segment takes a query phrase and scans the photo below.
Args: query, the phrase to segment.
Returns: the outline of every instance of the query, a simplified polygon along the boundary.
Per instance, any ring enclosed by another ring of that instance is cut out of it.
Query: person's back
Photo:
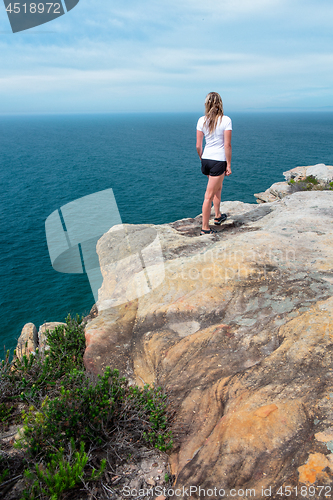
[[[228,116],[224,115],[221,117],[219,117],[216,127],[213,132],[209,132],[208,128],[205,124],[206,117],[204,116],[198,119],[197,129],[202,131],[204,134],[206,144],[202,156],[203,159],[211,159],[219,161],[225,161],[226,159],[224,148],[224,130],[232,130],[232,125],[231,120]]]

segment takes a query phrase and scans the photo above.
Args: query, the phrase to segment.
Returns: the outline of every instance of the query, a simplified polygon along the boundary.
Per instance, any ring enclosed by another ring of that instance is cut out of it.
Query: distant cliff
[[[333,166],[327,166],[324,164],[316,164],[318,165],[306,166],[301,166],[285,172],[283,174],[286,180],[287,181],[274,183],[272,186],[265,191],[254,195],[257,199],[257,203],[261,203],[272,202],[298,191],[307,190],[333,190]]]

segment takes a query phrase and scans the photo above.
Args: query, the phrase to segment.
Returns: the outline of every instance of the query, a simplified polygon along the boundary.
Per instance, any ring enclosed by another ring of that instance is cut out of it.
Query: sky
[[[218,91],[223,99],[225,111],[277,111],[314,110],[333,111],[333,0],[169,0],[124,0],[117,2],[110,0],[80,0],[76,7],[61,17],[43,25],[18,33],[12,33],[4,4],[0,3],[0,114],[35,113],[95,113],[194,112],[203,111],[204,98],[209,91]]]

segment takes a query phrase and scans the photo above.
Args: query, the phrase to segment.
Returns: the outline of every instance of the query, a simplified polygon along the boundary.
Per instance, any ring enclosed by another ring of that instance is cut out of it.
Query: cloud
[[[98,5],[82,1],[69,13],[48,25],[56,32],[33,37],[27,33],[0,36],[0,113],[13,108],[40,109],[41,103],[36,101],[38,94],[46,109],[73,110],[113,110],[117,108],[117,100],[127,94],[127,108],[140,111],[140,101],[145,109],[155,95],[154,108],[167,109],[171,107],[189,109],[207,91],[217,87],[228,93],[232,106],[242,106],[249,102],[249,97],[266,106],[268,101],[300,99],[304,95],[304,103],[308,104],[307,92],[312,88],[320,95],[321,89],[329,89],[332,84],[332,54],[329,50],[328,38],[332,37],[329,22],[333,20],[333,7],[324,0],[314,5],[306,0],[296,0],[291,4],[283,0],[243,0],[227,1],[171,0],[165,3],[148,0],[129,0],[125,3],[113,4],[106,0],[101,0]],[[322,101],[333,104],[331,92],[322,90]],[[54,104],[54,95],[59,105]]]
[[[18,68],[14,71],[7,68],[4,76],[0,77],[0,91],[12,95],[22,92],[33,95],[40,93],[71,93],[79,99],[87,92],[91,98],[91,90],[99,89],[98,94],[114,90],[118,95],[122,88],[127,90],[133,88],[133,95],[137,96],[138,89],[144,92],[147,85],[159,88],[167,86],[171,89],[183,88],[185,93],[190,88],[202,88],[207,85],[207,73],[211,85],[217,85],[244,89],[257,86],[258,90],[270,86],[276,92],[279,86],[281,91],[300,86],[306,89],[322,82],[324,86],[329,82],[333,87],[333,73],[327,74],[327,68],[332,67],[333,53],[314,53],[285,57],[256,54],[213,51],[207,56],[205,49],[191,49],[177,50],[173,48],[158,47],[150,49],[143,44],[136,47],[135,59],[131,54],[132,46],[117,44],[118,50],[111,46],[99,44],[81,48],[62,49],[59,53],[57,47],[39,52],[39,60],[33,61],[33,49],[29,51],[25,67]],[[32,63],[36,69],[33,75],[29,69]],[[75,69],[69,63],[75,59]],[[126,60],[131,58],[131,65],[126,64]],[[129,107],[134,104],[129,101]]]

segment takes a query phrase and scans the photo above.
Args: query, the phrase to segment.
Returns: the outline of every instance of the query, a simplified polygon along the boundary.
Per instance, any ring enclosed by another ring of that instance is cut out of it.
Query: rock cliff
[[[245,489],[255,489],[256,498],[265,498],[271,486],[271,498],[283,498],[286,487],[307,487],[305,498],[314,498],[309,493],[309,485],[330,487],[333,483],[333,297],[333,191],[296,192],[279,200],[260,205],[231,202],[221,203],[221,211],[228,213],[228,220],[211,236],[199,236],[201,216],[159,226],[127,225],[114,227],[99,240],[97,248],[104,281],[99,293],[98,316],[86,325],[85,365],[90,370],[98,374],[108,365],[118,369],[141,385],[145,383],[163,385],[170,395],[170,404],[174,415],[172,427],[175,445],[170,459],[176,487],[192,487],[191,496],[198,497],[194,487],[201,487],[200,499],[211,497],[209,488],[223,489],[227,495],[242,499]],[[294,488],[290,498],[299,496]]]
[[[324,164],[316,164],[318,165],[306,166],[300,166],[283,173],[286,181],[279,182],[275,183],[265,191],[260,193],[254,194],[256,198],[257,203],[263,203],[276,201],[299,190],[311,190],[309,189],[321,190],[326,189],[333,190],[333,166],[327,166]],[[305,180],[310,179],[315,180],[309,183]]]

